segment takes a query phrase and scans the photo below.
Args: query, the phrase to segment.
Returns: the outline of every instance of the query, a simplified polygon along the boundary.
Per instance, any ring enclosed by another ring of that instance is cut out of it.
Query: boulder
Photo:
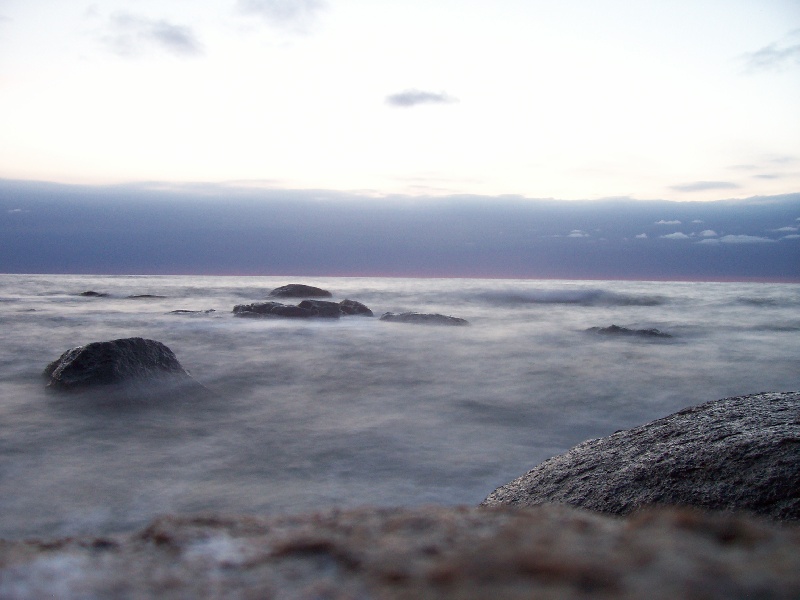
[[[71,391],[78,391],[101,386],[121,385],[153,385],[153,390],[157,391],[159,387],[179,387],[202,388],[183,368],[171,350],[167,346],[157,341],[135,337],[102,342],[95,342],[68,350],[44,369],[43,376],[47,378],[47,387],[54,390]]]
[[[366,316],[370,317],[374,316],[372,311],[366,306],[360,302],[348,299],[344,299],[339,304],[341,313],[347,315],[351,315]]]
[[[591,327],[586,331],[604,335],[637,336],[646,337],[667,338],[671,338],[671,335],[654,328],[652,329],[630,329],[611,324],[613,325],[606,327]]]
[[[246,305],[236,305],[233,309],[234,316],[239,317],[251,317],[262,318],[266,317],[307,318],[318,316],[317,311],[293,305],[288,305],[276,302],[265,302]]]
[[[85,291],[80,293],[79,296],[86,297],[108,297],[108,293],[102,293],[94,291],[88,290],[90,291]]]
[[[300,284],[289,284],[273,289],[268,295],[272,297],[293,298],[317,298],[332,297],[331,292],[317,287]]]
[[[9,600],[48,598],[219,598],[434,599],[500,598],[512,600],[534,598],[660,600],[686,599],[727,600],[800,597],[800,529],[742,515],[708,514],[686,509],[653,509],[625,520],[565,507],[552,505],[532,508],[494,508],[427,507],[408,509],[361,508],[300,515],[262,517],[217,515],[163,516],[141,531],[111,536],[46,540],[0,541],[0,597]]]
[[[587,441],[542,463],[524,475],[494,491],[483,501],[484,506],[510,505],[531,506],[546,503],[561,503],[612,514],[625,515],[648,505],[680,505],[722,510],[744,510],[777,520],[800,521],[800,392],[782,392],[735,397],[709,402],[607,437]]]
[[[303,309],[316,311],[316,316],[327,318],[339,318],[341,314],[340,306],[339,303],[329,301],[317,300],[304,300],[297,305]]]
[[[465,319],[439,314],[432,314],[411,312],[397,313],[386,312],[380,318],[381,321],[405,323],[432,325],[463,326],[470,324]]]

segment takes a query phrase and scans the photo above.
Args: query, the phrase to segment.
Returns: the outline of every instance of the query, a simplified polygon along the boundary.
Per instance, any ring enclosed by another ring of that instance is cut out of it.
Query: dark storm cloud
[[[671,186],[670,189],[680,192],[694,192],[701,191],[722,190],[739,188],[740,186],[732,182],[718,181],[697,181],[684,184],[679,184]]]
[[[457,102],[457,99],[444,93],[438,93],[420,90],[410,89],[387,96],[385,100],[387,104],[397,107],[407,108],[423,104],[447,104]]]
[[[316,17],[319,12],[326,8],[326,3],[322,0],[238,0],[237,7],[242,14],[259,16],[272,25],[292,30],[296,32],[304,32]]]
[[[800,223],[800,194],[713,202],[617,201],[569,202],[502,197],[458,196],[439,198],[392,196],[380,199],[335,191],[258,189],[253,187],[187,185],[73,186],[0,180],[0,273],[65,273],[315,275],[648,279],[765,279],[800,282],[800,240],[784,228]],[[666,215],[682,222],[679,232],[656,223]]]
[[[189,27],[174,24],[164,20],[155,20],[127,13],[118,13],[110,18],[110,32],[102,38],[105,43],[115,54],[126,57],[133,57],[138,56],[148,49],[154,47],[181,56],[195,56],[203,53],[203,46]]]
[[[794,66],[800,66],[800,30],[795,30],[785,37],[784,40],[767,45],[754,52],[745,54],[743,57],[749,71],[778,70]]]

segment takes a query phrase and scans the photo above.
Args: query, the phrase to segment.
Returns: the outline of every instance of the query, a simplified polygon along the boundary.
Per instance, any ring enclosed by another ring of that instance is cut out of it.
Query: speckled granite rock
[[[566,453],[549,459],[517,479],[497,489],[484,501],[483,505],[515,505],[530,506],[545,503],[562,503],[614,514],[626,514],[650,504],[690,505],[707,509],[748,510],[775,520],[800,520],[800,392],[758,394],[717,400],[684,410],[633,429],[618,432],[608,437],[583,442]]]
[[[800,528],[732,514],[708,514],[687,509],[652,509],[625,520],[562,506],[551,505],[531,508],[470,508],[360,509],[322,514],[262,519],[251,517],[164,517],[141,532],[113,537],[54,541],[0,542],[0,597],[10,600],[49,598],[186,598],[427,599],[540,598],[689,599],[800,598]]]

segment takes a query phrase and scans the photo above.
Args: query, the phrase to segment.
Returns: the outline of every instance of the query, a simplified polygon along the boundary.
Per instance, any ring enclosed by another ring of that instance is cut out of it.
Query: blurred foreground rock
[[[800,391],[750,395],[712,401],[607,437],[583,442],[566,453],[549,459],[517,479],[497,489],[484,501],[484,505],[512,505],[529,506],[554,502],[615,514],[627,514],[649,504],[688,505],[707,509],[746,510],[777,520],[800,521]]]
[[[182,389],[200,391],[205,389],[186,372],[170,349],[159,341],[135,337],[102,342],[95,342],[68,350],[44,369],[43,376],[47,378],[47,387],[54,390],[78,391],[102,387],[114,386],[153,392]]]
[[[40,541],[0,541],[0,597],[11,600],[47,598],[305,598],[309,599],[544,598],[707,599],[800,598],[800,529],[740,515],[704,513],[687,509],[653,509],[624,520],[563,506],[552,505],[532,508],[470,508],[360,509],[319,514],[270,518],[209,516],[161,518],[141,532],[112,537]]]
[[[412,312],[396,313],[386,312],[380,318],[381,321],[405,323],[432,325],[464,326],[469,324],[467,320],[460,318],[434,313],[420,313]]]

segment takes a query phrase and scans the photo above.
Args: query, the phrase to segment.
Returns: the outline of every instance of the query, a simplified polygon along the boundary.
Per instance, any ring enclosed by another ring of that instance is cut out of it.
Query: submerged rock
[[[777,520],[800,521],[800,392],[758,394],[717,400],[683,410],[661,419],[599,439],[583,442],[566,453],[549,459],[522,476],[496,490],[483,502],[484,506],[510,505],[529,506],[547,503],[561,503],[603,512],[624,515],[650,504],[686,505],[708,509],[749,511]]]
[[[145,294],[139,294],[137,295],[130,295],[126,297],[129,299],[157,299],[166,298],[166,296],[159,295]]]
[[[86,297],[108,297],[109,295],[110,294],[88,290],[90,291],[85,291],[80,293],[79,296]]]
[[[234,306],[233,311],[234,316],[239,317],[253,317],[257,318],[272,317],[299,318],[308,318],[317,316],[317,311],[299,307],[300,306],[288,305],[276,302],[263,302],[244,305],[238,305]]]
[[[37,598],[327,598],[443,599],[498,598],[513,600],[531,598],[661,600],[686,599],[723,600],[800,597],[800,531],[743,515],[706,514],[686,509],[654,509],[626,520],[554,505],[522,509],[500,508],[427,507],[404,509],[359,508],[302,515],[260,517],[215,515],[161,517],[141,531],[113,536],[0,542],[0,597],[10,600]]]
[[[586,331],[606,335],[636,336],[647,337],[671,338],[671,335],[654,328],[652,329],[630,329],[611,324],[613,325],[606,327],[591,327]]]
[[[157,391],[159,386],[164,388],[179,386],[202,388],[183,368],[171,350],[167,346],[157,341],[135,337],[102,342],[95,342],[68,350],[45,368],[43,375],[48,380],[47,387],[55,390],[74,391],[101,386],[134,384],[153,385],[153,391]]]
[[[176,309],[178,310],[172,310],[167,314],[209,314],[215,312],[215,309],[199,310]]]
[[[436,325],[463,326],[469,324],[467,320],[460,318],[433,313],[434,314],[412,312],[396,313],[386,312],[379,319],[382,321],[417,324]]]
[[[290,284],[273,289],[268,295],[272,297],[297,298],[309,298],[332,297],[331,292],[317,287],[300,284]]]
[[[372,310],[360,302],[348,299],[344,299],[339,304],[340,310],[342,314],[347,315],[369,316],[370,317],[374,316]]]

